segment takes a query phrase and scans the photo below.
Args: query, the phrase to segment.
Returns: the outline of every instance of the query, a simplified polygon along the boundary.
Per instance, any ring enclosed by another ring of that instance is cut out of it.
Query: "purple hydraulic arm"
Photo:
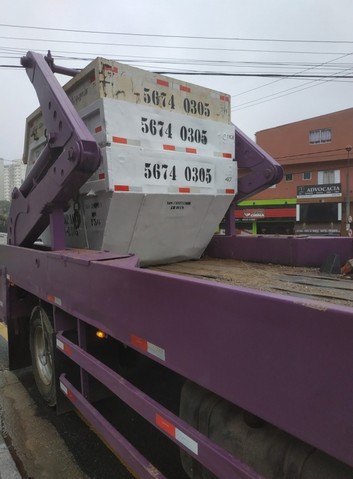
[[[60,249],[64,247],[64,233],[63,212],[67,208],[68,202],[99,166],[101,159],[99,147],[76,111],[54,75],[48,63],[52,63],[50,57],[46,60],[43,56],[30,51],[21,61],[37,93],[47,130],[47,144],[20,188],[13,191],[8,226],[8,244],[20,246],[31,246],[50,223],[52,230],[52,249]],[[59,72],[73,75],[78,72],[62,68]]]
[[[235,126],[235,146],[236,156],[239,174],[238,187],[238,192],[235,196],[233,201],[226,215],[226,234],[232,237],[235,233],[234,218],[234,212],[235,204],[281,181],[283,174],[283,169],[278,163],[240,130]]]
[[[267,153],[243,133],[242,131],[235,127],[236,157],[240,174],[238,185],[238,192],[234,199],[235,203],[238,203],[251,195],[251,196],[281,181],[283,174],[283,168]]]

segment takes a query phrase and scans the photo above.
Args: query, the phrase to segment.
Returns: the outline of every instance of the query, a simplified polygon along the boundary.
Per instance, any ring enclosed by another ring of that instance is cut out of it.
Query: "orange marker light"
[[[98,330],[96,332],[96,337],[100,339],[107,339],[108,337],[108,336],[104,331]]]

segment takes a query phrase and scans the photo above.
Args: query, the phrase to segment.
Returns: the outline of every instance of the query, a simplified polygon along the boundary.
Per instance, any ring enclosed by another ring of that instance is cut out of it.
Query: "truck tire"
[[[49,406],[55,406],[56,402],[55,371],[54,368],[54,351],[53,340],[54,332],[52,324],[46,311],[41,306],[37,306],[32,311],[30,322],[30,348],[33,371],[34,378],[39,392]]]

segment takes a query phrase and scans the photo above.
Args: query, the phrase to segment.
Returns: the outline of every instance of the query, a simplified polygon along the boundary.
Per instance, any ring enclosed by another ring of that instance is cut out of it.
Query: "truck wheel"
[[[55,383],[54,360],[53,335],[54,332],[53,327],[47,313],[41,306],[36,306],[32,312],[30,322],[30,347],[33,371],[34,376],[37,387],[43,399],[47,402],[49,406],[55,406],[56,402]]]

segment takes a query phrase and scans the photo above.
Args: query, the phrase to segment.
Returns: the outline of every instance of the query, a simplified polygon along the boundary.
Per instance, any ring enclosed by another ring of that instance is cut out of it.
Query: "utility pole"
[[[352,235],[352,231],[351,227],[352,219],[350,212],[350,151],[352,150],[352,146],[351,145],[347,145],[346,149],[347,153],[347,161],[346,182],[346,229],[347,235],[351,237]]]

